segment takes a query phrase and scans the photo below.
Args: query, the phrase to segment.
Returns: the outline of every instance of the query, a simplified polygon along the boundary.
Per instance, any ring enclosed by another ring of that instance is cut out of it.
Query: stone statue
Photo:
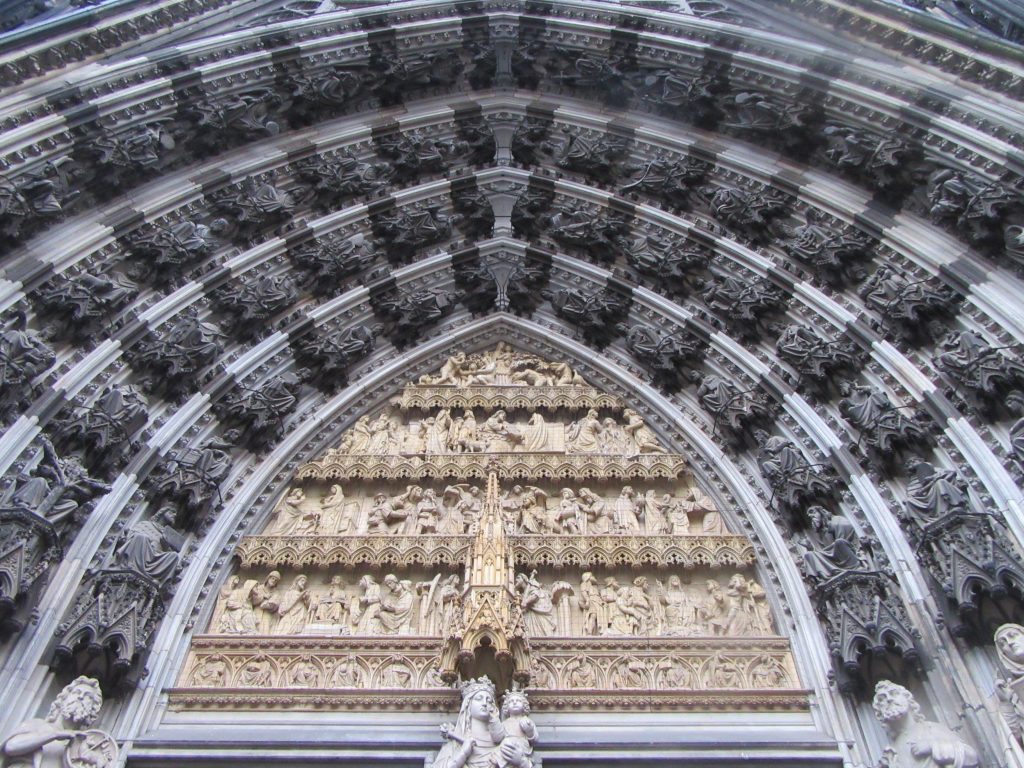
[[[706,355],[707,344],[695,335],[686,333],[681,329],[674,332],[662,332],[651,326],[637,324],[630,327],[626,333],[626,345],[632,355],[649,369],[657,384],[669,391],[676,391],[685,386],[687,370],[698,366]]]
[[[367,271],[376,260],[376,252],[371,242],[361,233],[345,237],[334,232],[312,242],[303,244],[289,250],[289,256],[298,268],[305,273],[301,286],[319,297],[335,295],[343,291],[346,279]]]
[[[514,700],[505,705],[501,714],[497,709],[494,685],[486,677],[464,683],[462,689],[462,703],[456,723],[441,725],[441,732],[445,742],[432,764],[432,768],[533,768],[532,751],[537,731],[527,716],[529,710],[522,693],[513,691],[506,695],[506,702],[511,695]]]
[[[271,328],[274,317],[291,306],[298,298],[298,289],[293,279],[286,275],[265,275],[232,282],[217,289],[210,294],[213,306],[224,318],[226,327],[242,341],[256,340]]]
[[[297,373],[310,383],[324,391],[331,392],[338,388],[347,386],[349,368],[370,353],[375,345],[375,337],[383,331],[383,325],[357,325],[340,332],[328,332],[301,337],[293,342],[292,348],[297,364],[302,367]]]
[[[118,762],[118,746],[112,737],[104,731],[91,728],[99,713],[102,703],[102,695],[96,679],[80,676],[64,687],[54,700],[45,718],[28,720],[17,726],[1,745],[5,768],[113,768]]]
[[[931,279],[922,280],[884,266],[874,272],[860,290],[860,295],[868,308],[877,312],[885,324],[899,331],[907,342],[915,344],[924,343],[939,335],[940,322],[955,315],[962,299],[952,288]]]
[[[996,692],[1001,712],[1012,735],[1019,743],[1024,737],[1024,676],[1024,626],[1017,624],[1004,624],[997,629],[994,636],[994,642],[1001,666],[1006,674],[1006,678],[996,678]]]
[[[0,411],[4,414],[24,408],[34,393],[32,381],[56,361],[55,353],[45,342],[40,334],[27,328],[25,314],[18,312],[0,328]]]
[[[518,574],[515,580],[516,590],[519,594],[527,633],[533,637],[544,637],[553,636],[556,632],[556,625],[553,602],[550,590],[544,587],[538,582],[535,571],[528,576],[523,573]]]
[[[180,558],[180,552],[184,544],[184,537],[175,530],[172,525],[174,516],[174,509],[164,508],[159,510],[152,520],[142,520],[129,527],[124,534],[115,554],[115,561],[151,578],[162,585],[175,575]]]
[[[786,305],[787,297],[779,288],[767,280],[746,280],[730,275],[709,283],[703,292],[702,296],[709,310],[725,327],[745,341],[752,342],[758,340],[762,332],[768,327],[763,320],[765,316],[782,311]]]
[[[130,280],[116,273],[107,274],[84,272],[73,278],[62,277],[53,279],[38,290],[38,304],[41,313],[50,319],[48,329],[52,335],[79,343],[86,342],[114,323],[119,314],[133,301],[138,291],[137,286]]]
[[[130,354],[131,363],[143,374],[141,382],[147,392],[164,396],[172,400],[179,400],[199,388],[201,371],[223,352],[224,334],[215,326],[202,320],[196,311],[190,310],[152,331],[137,344]]]
[[[977,751],[958,735],[939,723],[925,720],[912,694],[905,688],[884,679],[876,685],[872,706],[876,717],[888,733],[891,742],[884,752],[878,768],[981,768],[981,759]]]
[[[1004,669],[1014,681],[1024,678],[1024,626],[1009,623],[1000,626],[996,631],[994,637],[994,643],[1001,663]]]

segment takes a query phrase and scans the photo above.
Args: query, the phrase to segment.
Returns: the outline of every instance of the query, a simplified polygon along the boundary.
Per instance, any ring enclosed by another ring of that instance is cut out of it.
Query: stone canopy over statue
[[[649,708],[678,709],[709,701],[723,708],[805,707],[788,641],[778,635],[750,540],[729,531],[726,511],[689,475],[689,458],[672,452],[644,413],[589,385],[571,366],[499,345],[490,351],[453,355],[376,412],[359,416],[332,448],[299,469],[271,512],[261,535],[243,537],[236,551],[239,567],[224,584],[206,634],[195,638],[187,667],[171,698],[173,706],[225,706],[222,688],[245,689],[236,706],[302,707],[333,700],[348,708],[374,709],[399,690],[410,707],[453,707],[454,683],[464,682],[460,718],[448,728],[433,768],[534,768],[531,708]],[[139,549],[139,557],[172,559],[170,551]]]

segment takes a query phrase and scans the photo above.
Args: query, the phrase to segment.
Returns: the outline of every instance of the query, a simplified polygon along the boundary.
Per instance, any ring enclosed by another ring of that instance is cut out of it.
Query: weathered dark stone
[[[144,225],[128,234],[124,241],[125,250],[131,257],[135,266],[133,276],[147,281],[160,288],[170,287],[183,277],[187,271],[194,268],[211,255],[222,242],[218,235],[225,223],[217,220],[208,225],[195,220],[185,220],[167,225]]]
[[[392,173],[388,165],[381,163],[372,163],[362,162],[347,152],[331,156],[319,155],[296,162],[296,169],[299,176],[312,187],[316,195],[318,204],[329,211],[348,199],[371,195],[381,190],[390,182]]]
[[[636,324],[625,330],[627,348],[637,361],[644,365],[650,372],[656,384],[670,392],[678,391],[685,386],[694,368],[702,362],[706,354],[707,344],[694,335],[687,333],[681,329],[672,333],[659,331],[648,325]]]
[[[384,324],[385,332],[398,349],[404,349],[419,339],[426,328],[434,324],[452,311],[451,297],[447,291],[438,289],[423,289],[412,291],[396,290],[383,295],[374,300],[374,311]]]
[[[794,368],[804,383],[820,393],[828,392],[830,384],[838,382],[843,374],[852,374],[859,370],[865,359],[864,353],[851,341],[842,337],[824,338],[818,336],[808,328],[794,323],[782,330],[776,345],[776,350],[780,358]]]
[[[293,280],[287,275],[267,275],[244,281],[229,283],[211,293],[211,301],[216,310],[223,315],[227,329],[239,339],[247,341],[262,337],[270,330],[273,318],[293,305],[298,297],[298,291]]]
[[[789,231],[780,245],[789,255],[829,285],[840,288],[852,282],[861,280],[867,275],[861,264],[871,259],[878,241],[853,227],[845,226],[840,229],[827,227],[810,215],[807,224]]]
[[[164,460],[151,475],[148,482],[150,503],[154,506],[167,505],[176,509],[175,528],[193,530],[203,523],[205,516],[221,503],[220,484],[226,478],[231,467],[230,445],[223,442],[211,440],[197,447],[182,447],[170,451]]]
[[[693,376],[700,381],[697,393],[697,397],[706,411],[714,417],[713,434],[722,433],[734,448],[740,449],[749,442],[755,428],[767,424],[772,420],[773,415],[767,395],[757,386],[742,389],[732,382],[714,373],[701,376]]]
[[[575,325],[585,342],[598,349],[603,349],[620,333],[619,329],[625,322],[628,316],[630,305],[626,299],[609,290],[588,294],[579,289],[562,288],[555,291],[548,291],[543,294],[551,303],[557,315]]]
[[[942,333],[943,322],[955,316],[963,299],[953,289],[932,279],[911,279],[889,267],[882,266],[878,269],[861,289],[860,294],[866,305],[880,315],[885,330],[895,331],[911,344],[926,344]]]
[[[336,233],[332,233],[291,249],[289,255],[294,264],[304,273],[303,287],[319,298],[338,294],[345,288],[347,279],[364,272],[376,262],[376,254],[372,243],[361,233],[349,236]]]
[[[436,205],[432,205],[423,210],[399,210],[391,214],[382,214],[375,217],[372,222],[374,235],[383,243],[389,260],[397,264],[412,261],[418,249],[448,241],[452,236],[452,226],[460,221],[459,214],[449,215]]]
[[[40,334],[28,328],[24,314],[19,312],[4,324],[0,333],[0,415],[5,420],[27,408],[39,390],[33,381],[56,362],[56,355]]]
[[[79,343],[98,340],[110,335],[112,326],[116,328],[118,315],[132,302],[137,294],[137,287],[133,282],[116,273],[98,274],[84,272],[74,277],[56,277],[38,290],[37,299],[38,310],[49,320],[46,329],[49,335]]]
[[[223,353],[223,341],[225,336],[216,326],[201,320],[194,310],[182,314],[152,332],[127,353],[131,362],[141,375],[140,383],[145,391],[177,402],[201,386],[200,373]]]
[[[86,465],[91,469],[104,471],[109,473],[120,467],[121,461],[128,451],[133,449],[132,438],[148,421],[148,401],[136,387],[129,385],[113,385],[105,390],[91,405],[78,407],[70,412],[55,418],[50,427],[55,440],[63,449],[80,452]]]
[[[764,318],[784,310],[788,298],[781,290],[766,280],[745,281],[733,276],[726,276],[708,284],[702,295],[704,301],[717,321],[741,339],[749,342],[756,341],[768,327]]]
[[[286,419],[297,408],[300,386],[298,377],[290,372],[275,377],[255,388],[247,388],[239,385],[214,405],[214,411],[227,429],[223,437],[237,446],[255,453],[261,452],[280,439]]]
[[[347,329],[339,335],[321,332],[301,337],[291,343],[297,366],[301,366],[297,372],[304,380],[326,392],[333,392],[348,385],[348,372],[352,365],[365,357],[373,350],[376,336],[383,332],[383,327],[379,325],[371,327],[361,325]]]
[[[905,450],[923,450],[929,445],[931,429],[924,424],[923,417],[916,410],[896,407],[883,392],[872,386],[843,387],[846,397],[839,402],[839,411],[860,433],[861,442],[867,447],[874,460],[887,471],[891,471],[897,464],[899,455]]]

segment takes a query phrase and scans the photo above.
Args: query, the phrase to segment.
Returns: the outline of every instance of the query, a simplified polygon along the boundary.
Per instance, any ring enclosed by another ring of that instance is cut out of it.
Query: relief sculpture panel
[[[223,691],[238,691],[238,706],[363,708],[439,706],[458,707],[458,684],[489,677],[498,692],[524,686],[537,707],[691,708],[695,705],[737,709],[806,707],[787,641],[777,633],[768,594],[758,577],[752,542],[730,531],[724,513],[687,473],[687,457],[672,453],[638,412],[592,387],[570,366],[500,346],[487,352],[454,354],[437,373],[424,375],[376,413],[363,415],[320,458],[300,468],[257,534],[243,538],[236,551],[237,565],[221,589],[205,633],[196,637],[178,688],[171,692],[172,707],[225,707]],[[401,705],[383,693],[393,688],[408,692]]]

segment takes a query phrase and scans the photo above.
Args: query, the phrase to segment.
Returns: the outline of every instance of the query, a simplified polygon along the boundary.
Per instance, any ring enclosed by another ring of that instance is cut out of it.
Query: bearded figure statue
[[[981,759],[977,751],[951,730],[941,724],[926,720],[920,711],[920,707],[909,690],[897,684],[883,680],[877,684],[872,705],[876,717],[888,733],[890,741],[877,768],[981,768]]]
[[[91,728],[99,713],[102,703],[102,695],[97,681],[91,678],[80,676],[67,685],[55,698],[45,719],[30,719],[17,726],[0,747],[5,768],[111,768],[118,763],[118,746],[112,737],[104,731]]]

